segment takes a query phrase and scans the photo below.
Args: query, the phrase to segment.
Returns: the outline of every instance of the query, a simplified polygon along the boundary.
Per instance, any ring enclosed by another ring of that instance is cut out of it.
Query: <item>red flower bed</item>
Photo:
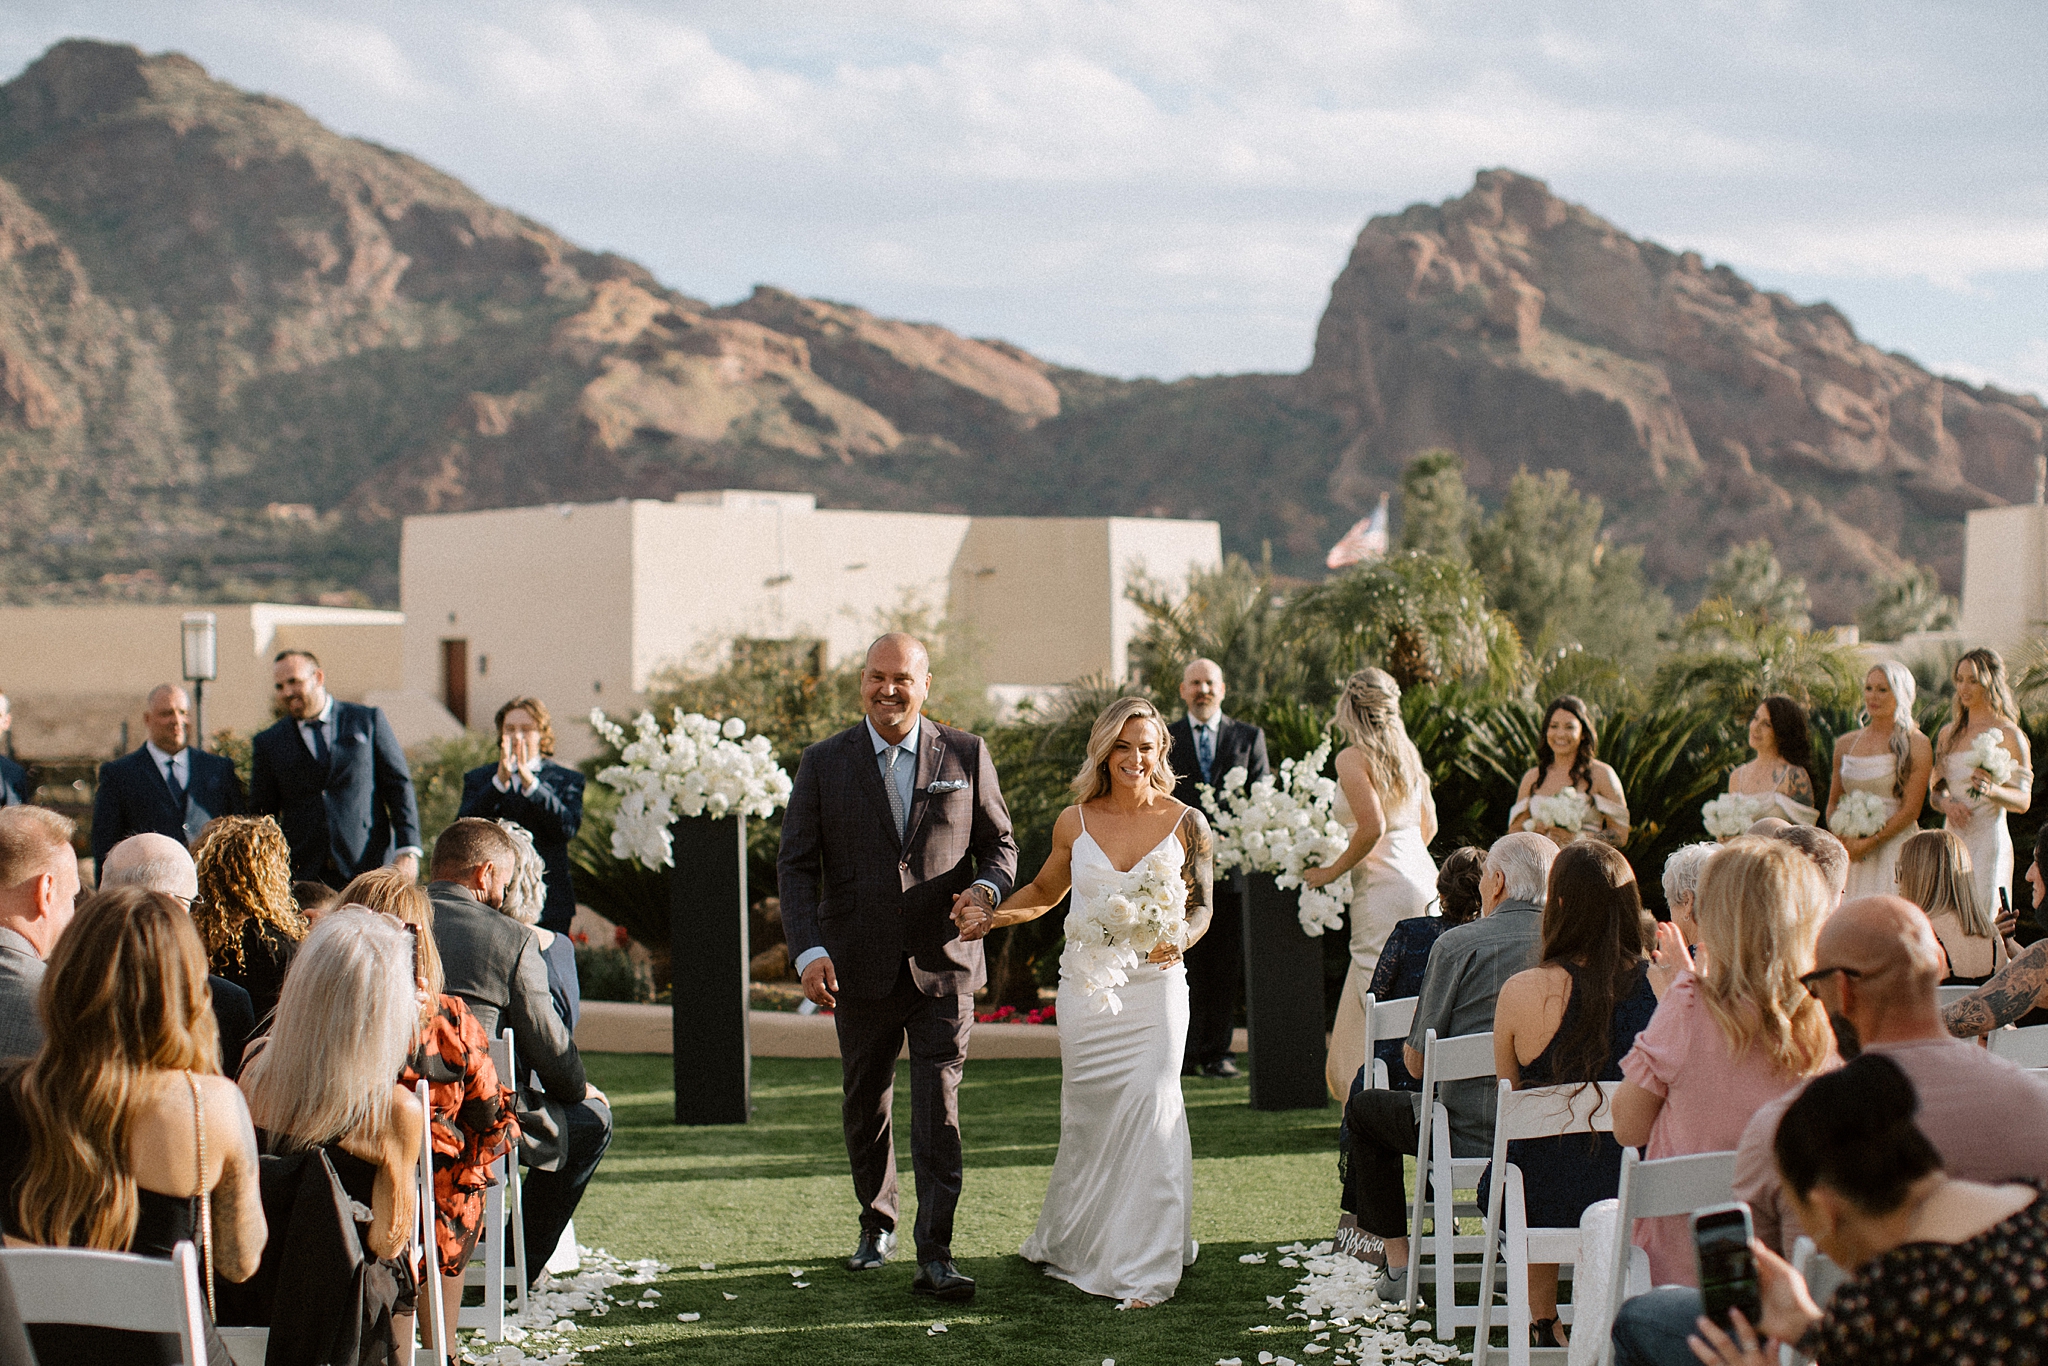
[[[978,1012],[975,1017],[976,1023],[1017,1023],[1039,1025],[1056,1025],[1056,1006],[1047,1005],[1025,1012],[1018,1012],[1014,1007],[1006,1005],[990,1012]]]

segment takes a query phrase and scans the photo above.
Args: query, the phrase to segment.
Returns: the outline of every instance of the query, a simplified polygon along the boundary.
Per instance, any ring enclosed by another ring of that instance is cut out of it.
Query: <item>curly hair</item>
[[[293,898],[289,846],[273,817],[221,817],[208,824],[195,859],[199,892],[191,911],[213,961],[243,966],[243,930],[252,918],[294,943],[305,937],[309,927]]]
[[[531,715],[538,731],[538,751],[543,756],[553,756],[555,749],[555,737],[548,709],[540,699],[529,696],[517,696],[505,702],[497,711],[494,718],[494,732],[502,737],[506,717],[513,709],[523,709]]]

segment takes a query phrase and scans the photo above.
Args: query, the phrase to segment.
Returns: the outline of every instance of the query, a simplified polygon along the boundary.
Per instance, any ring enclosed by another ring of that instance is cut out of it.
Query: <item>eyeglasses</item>
[[[1815,988],[1819,982],[1834,974],[1839,974],[1850,980],[1860,980],[1864,974],[1856,969],[1838,966],[1821,968],[1798,977],[1799,984],[1810,994],[1815,994]]]

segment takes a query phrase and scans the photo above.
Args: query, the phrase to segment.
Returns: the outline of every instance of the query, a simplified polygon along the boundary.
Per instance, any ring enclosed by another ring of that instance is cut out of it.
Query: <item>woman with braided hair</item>
[[[276,1007],[287,967],[309,927],[293,898],[289,846],[273,817],[228,816],[208,824],[195,857],[199,893],[190,910],[205,944],[214,973],[248,990],[260,1028]]]

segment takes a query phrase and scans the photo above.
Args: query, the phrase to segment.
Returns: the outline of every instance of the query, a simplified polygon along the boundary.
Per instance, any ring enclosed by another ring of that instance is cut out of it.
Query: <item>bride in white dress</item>
[[[1193,1160],[1180,1079],[1189,1015],[1186,973],[1178,951],[1163,944],[1117,988],[1121,1011],[1102,1010],[1083,992],[1063,954],[1057,1007],[1062,1068],[1060,1144],[1040,1219],[1020,1253],[1081,1290],[1141,1309],[1170,1299],[1198,1249],[1192,1235]],[[1148,700],[1124,697],[1105,709],[1092,727],[1086,763],[1073,784],[1077,801],[1056,820],[1052,851],[1036,877],[992,913],[963,910],[959,927],[963,940],[1044,915],[1072,889],[1074,908],[1092,906],[1134,884],[1155,856],[1166,854],[1186,885],[1187,942],[1198,941],[1212,916],[1212,838],[1202,813],[1173,800],[1165,721]]]
[[[1982,647],[1962,655],[1953,670],[1955,718],[1942,729],[1935,744],[1934,800],[1946,816],[1945,826],[1962,838],[1969,851],[1980,903],[1991,916],[2000,915],[1999,891],[2006,891],[2009,899],[2015,870],[2015,858],[2006,813],[2023,814],[2030,809],[2033,780],[2028,740],[2016,723],[2017,709],[2000,655]],[[2015,771],[2002,785],[1971,762],[1971,748],[1986,731],[1998,735],[1998,743],[2015,761]]]
[[[1879,831],[1864,838],[1838,833],[1851,859],[1844,901],[1872,895],[1896,895],[1900,843],[1914,831],[1927,796],[1933,763],[1932,746],[1911,715],[1916,686],[1910,670],[1894,660],[1870,668],[1864,681],[1862,726],[1837,739],[1827,816],[1832,830],[1840,802],[1851,791],[1866,791],[1878,797],[1887,814]]]

